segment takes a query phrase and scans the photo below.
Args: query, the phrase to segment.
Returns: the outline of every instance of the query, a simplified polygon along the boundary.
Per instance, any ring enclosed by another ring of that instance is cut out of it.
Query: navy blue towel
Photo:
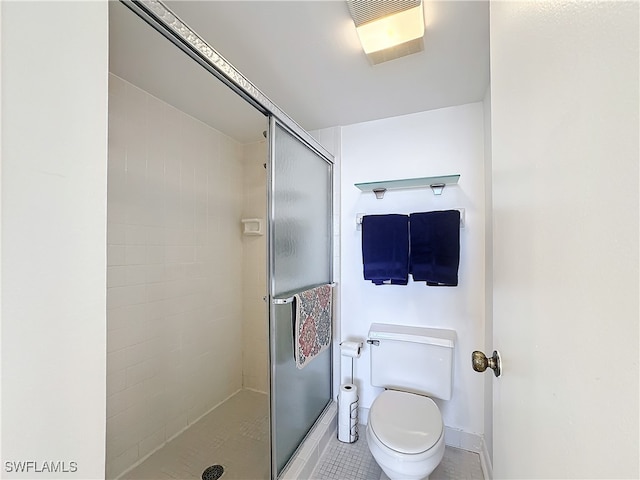
[[[418,213],[410,214],[410,271],[414,281],[426,281],[429,286],[457,286],[460,248],[460,212],[455,210]]]
[[[407,215],[391,214],[387,215],[368,215],[363,217],[362,224],[362,244],[364,279],[370,280],[377,285],[385,283],[404,285],[408,284],[409,262],[409,228]]]

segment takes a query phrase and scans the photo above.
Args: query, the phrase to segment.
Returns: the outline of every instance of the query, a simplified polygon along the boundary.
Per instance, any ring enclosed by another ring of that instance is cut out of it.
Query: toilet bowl
[[[367,443],[372,454],[377,463],[391,480],[425,480],[431,474],[442,460],[445,448],[443,423],[441,413],[434,401],[430,397],[402,391],[385,390],[374,401],[370,409],[366,432]]]

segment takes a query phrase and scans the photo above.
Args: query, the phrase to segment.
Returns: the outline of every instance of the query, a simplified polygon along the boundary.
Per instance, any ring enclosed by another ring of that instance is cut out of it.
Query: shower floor
[[[264,480],[269,478],[270,468],[269,445],[269,407],[267,395],[248,390],[242,390],[208,414],[121,478],[123,480],[201,479],[203,471],[208,467],[218,464],[225,468],[221,480]]]

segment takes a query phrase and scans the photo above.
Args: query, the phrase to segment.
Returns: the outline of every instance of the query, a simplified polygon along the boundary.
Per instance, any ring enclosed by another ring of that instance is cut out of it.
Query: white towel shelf
[[[373,191],[378,199],[383,199],[386,190],[415,188],[430,187],[435,195],[441,195],[446,185],[457,184],[460,177],[460,174],[450,175],[426,177],[380,181],[374,182],[356,183],[355,186],[364,192]]]

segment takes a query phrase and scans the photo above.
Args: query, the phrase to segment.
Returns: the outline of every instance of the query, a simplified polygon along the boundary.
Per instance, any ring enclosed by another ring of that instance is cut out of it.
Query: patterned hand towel
[[[302,370],[310,361],[331,345],[332,331],[332,285],[322,285],[294,295],[295,310],[294,331],[294,356],[297,368]]]

